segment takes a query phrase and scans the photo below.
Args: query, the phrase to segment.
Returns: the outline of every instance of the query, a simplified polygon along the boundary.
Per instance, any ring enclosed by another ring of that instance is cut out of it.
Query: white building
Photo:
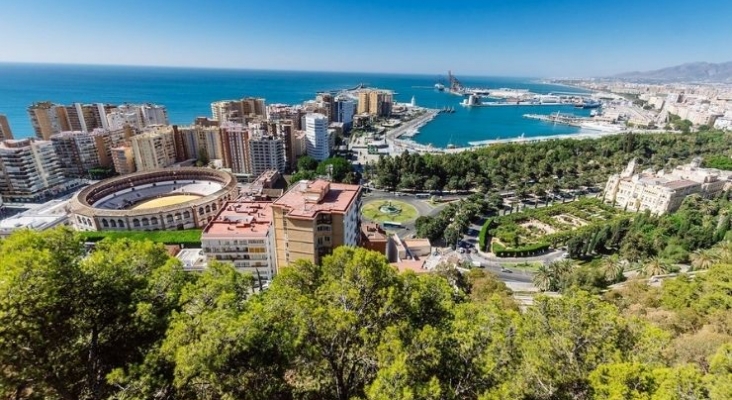
[[[328,133],[328,128],[329,122],[327,117],[321,114],[314,113],[304,116],[306,137],[307,155],[308,155],[319,161],[327,159],[330,155],[330,143]]]
[[[0,143],[0,192],[6,200],[28,202],[34,202],[65,189],[66,182],[61,165],[54,149],[53,143],[49,141],[26,139],[20,140],[7,140]]]
[[[700,168],[701,160],[697,159],[690,164],[680,166],[667,173],[663,171],[656,173],[649,170],[635,175],[635,160],[631,161],[623,173],[610,176],[604,192],[604,201],[624,210],[639,212],[648,210],[653,214],[659,215],[677,210],[687,196],[694,194],[699,194],[708,198],[715,196],[724,190],[728,190],[732,181],[732,172],[713,169]]]
[[[140,105],[130,104],[125,104],[117,107],[106,114],[106,119],[109,129],[121,129],[126,125],[131,126],[139,130],[149,126],[160,125],[168,125],[169,122],[166,107],[154,104],[144,104]]]
[[[264,172],[268,170],[275,169],[280,173],[284,173],[286,165],[285,160],[285,153],[284,142],[282,138],[276,137],[269,135],[256,135],[249,140],[249,144],[251,168],[250,173],[255,176],[259,176]]]
[[[238,271],[250,273],[256,279],[271,280],[277,272],[275,245],[275,235],[272,214],[271,203],[246,200],[227,202],[216,217],[203,229],[201,240],[204,253],[209,262],[213,260],[231,263]]]

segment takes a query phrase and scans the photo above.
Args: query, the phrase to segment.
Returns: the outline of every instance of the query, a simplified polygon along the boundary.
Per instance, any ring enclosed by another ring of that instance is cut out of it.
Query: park
[[[366,203],[362,209],[362,215],[368,220],[381,223],[386,222],[391,222],[402,223],[414,220],[420,215],[415,207],[405,202],[397,200],[378,200]]]

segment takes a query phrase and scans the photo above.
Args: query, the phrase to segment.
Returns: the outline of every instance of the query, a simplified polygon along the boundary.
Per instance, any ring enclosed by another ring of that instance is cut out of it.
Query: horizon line
[[[384,74],[414,76],[424,76],[436,78],[442,77],[446,74],[435,74],[420,72],[408,73],[410,72],[378,71],[332,70],[299,69],[262,68],[244,67],[201,66],[175,65],[156,65],[134,64],[116,64],[94,63],[20,61],[14,61],[0,60],[0,65],[4,64],[9,65],[24,65],[78,67],[110,67],[143,68],[178,69],[209,70],[228,71],[255,71],[278,72],[328,73],[341,74],[366,74],[373,75]],[[594,78],[589,76],[581,77],[570,77],[566,76],[562,77],[538,76],[505,75],[495,74],[491,75],[481,74],[469,73],[461,76],[467,77],[486,78],[496,77],[501,78],[544,79],[589,79]]]

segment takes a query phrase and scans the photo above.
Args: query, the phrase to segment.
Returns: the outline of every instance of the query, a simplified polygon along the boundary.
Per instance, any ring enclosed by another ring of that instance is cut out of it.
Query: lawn
[[[369,220],[377,222],[383,222],[387,221],[400,223],[413,220],[417,218],[419,214],[416,208],[409,204],[398,200],[381,200],[366,203],[362,208],[362,215]],[[401,212],[393,215],[384,213],[379,208],[389,203],[393,206],[401,210]]]
[[[191,247],[196,247],[200,246],[201,240],[201,229],[188,229],[190,230],[166,231],[107,231],[79,232],[84,240],[93,242],[108,238],[116,239],[125,238],[138,241],[149,240],[155,242],[167,244],[182,244]]]

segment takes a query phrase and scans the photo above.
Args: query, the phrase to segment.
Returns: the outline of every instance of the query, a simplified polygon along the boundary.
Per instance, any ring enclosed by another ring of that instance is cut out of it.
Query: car
[[[513,271],[504,267],[503,268],[502,266],[500,271],[506,273],[513,273]]]
[[[461,247],[459,250],[459,253],[463,254],[465,253],[465,249]]]

